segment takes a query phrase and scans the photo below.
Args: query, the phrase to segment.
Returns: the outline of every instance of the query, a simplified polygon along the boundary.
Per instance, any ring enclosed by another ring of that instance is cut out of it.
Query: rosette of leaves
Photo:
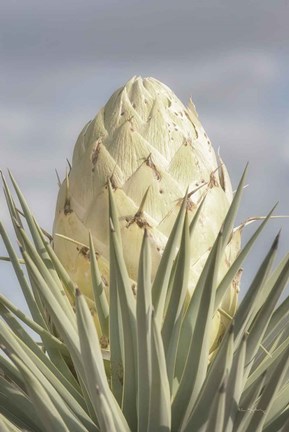
[[[107,349],[102,348],[88,304],[80,290],[71,279],[54,252],[49,240],[34,218],[19,188],[12,178],[13,185],[22,208],[19,210],[5,181],[4,188],[19,247],[19,256],[1,223],[0,232],[11,262],[30,311],[30,316],[26,315],[1,294],[0,301],[0,341],[2,352],[0,359],[0,431],[59,432],[120,432],[124,431],[241,432],[249,431],[284,432],[289,429],[289,382],[288,375],[289,353],[289,297],[278,303],[289,277],[289,256],[273,267],[278,241],[277,236],[259,268],[237,311],[213,356],[209,356],[210,344],[209,337],[214,315],[247,254],[272,214],[268,214],[237,256],[221,280],[218,276],[219,265],[230,237],[244,182],[243,176],[234,198],[207,259],[189,303],[184,302],[188,279],[189,245],[198,215],[189,224],[185,197],[171,232],[154,279],[151,276],[151,252],[148,237],[145,231],[139,257],[137,282],[138,286],[137,295],[133,295],[122,249],[119,224],[112,188],[108,185],[108,208],[110,256],[110,303],[107,303],[92,240],[90,244],[91,277],[95,302],[103,334],[107,336]],[[67,292],[75,298],[75,306],[70,302]],[[55,331],[51,331],[51,321]]]

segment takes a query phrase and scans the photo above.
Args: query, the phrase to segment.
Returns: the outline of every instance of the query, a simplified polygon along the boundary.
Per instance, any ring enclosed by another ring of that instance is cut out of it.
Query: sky
[[[192,97],[203,125],[217,152],[219,148],[235,189],[245,165],[249,161],[248,183],[238,218],[239,222],[250,216],[265,215],[279,201],[275,215],[289,215],[288,193],[289,183],[289,0],[245,0],[237,2],[230,0],[149,0],[145,1],[113,0],[67,0],[43,2],[36,0],[0,0],[0,170],[11,169],[37,218],[44,228],[51,232],[58,189],[55,168],[63,178],[67,159],[71,160],[73,148],[78,135],[85,123],[94,117],[113,92],[134,75],[153,76],[168,85],[185,104]],[[280,257],[287,252],[289,241],[289,218],[271,220],[265,234],[254,251],[243,279],[244,291],[257,266],[277,232],[281,227]],[[9,264],[0,262],[0,290],[16,303],[21,301],[16,281]],[[0,194],[0,218],[9,228],[8,213]],[[0,254],[6,254],[0,241]],[[248,227],[245,237],[252,233]]]

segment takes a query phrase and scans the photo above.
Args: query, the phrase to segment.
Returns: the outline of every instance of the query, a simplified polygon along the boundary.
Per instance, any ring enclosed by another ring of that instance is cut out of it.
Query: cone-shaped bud
[[[205,201],[192,237],[189,292],[192,293],[213,243],[217,235],[232,200],[232,190],[230,180],[224,164],[216,155],[199,119],[192,101],[187,109],[169,88],[153,78],[134,77],[123,87],[116,91],[92,121],[83,128],[76,143],[69,178],[63,182],[59,192],[54,223],[54,249],[72,277],[83,292],[92,297],[91,288],[89,258],[78,245],[55,235],[61,234],[87,245],[90,230],[104,281],[108,284],[109,235],[108,222],[108,193],[107,184],[109,179],[114,191],[114,198],[119,214],[124,256],[131,280],[137,280],[139,253],[145,228],[150,240],[152,252],[152,276],[155,275],[162,253],[184,196],[188,187],[188,213],[191,220],[204,197]],[[219,274],[220,279],[239,251],[240,239],[237,231],[228,244]],[[230,316],[234,313],[237,299],[237,287],[233,283],[223,303],[223,307]]]

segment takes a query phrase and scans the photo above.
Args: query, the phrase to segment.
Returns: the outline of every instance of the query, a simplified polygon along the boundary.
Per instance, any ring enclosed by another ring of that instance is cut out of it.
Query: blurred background
[[[239,223],[249,216],[265,215],[278,200],[277,215],[289,215],[289,165],[289,2],[285,0],[244,0],[238,3],[227,0],[153,0],[143,1],[121,0],[67,0],[43,2],[38,0],[0,0],[0,168],[5,172],[8,167],[12,170],[40,224],[51,233],[58,187],[55,168],[63,178],[67,164],[65,158],[71,159],[74,144],[81,129],[105,103],[114,90],[121,86],[133,75],[152,76],[167,84],[185,104],[192,97],[203,125],[215,148],[219,149],[235,188],[247,161],[250,161],[248,181],[238,219]],[[241,291],[246,290],[257,267],[277,232],[282,228],[279,258],[289,250],[289,218],[272,220],[246,264]],[[0,262],[0,291],[22,306],[20,291],[9,263]],[[0,218],[9,228],[8,215],[2,195],[0,195]],[[0,241],[0,255],[6,254]],[[252,228],[247,227],[246,236],[252,233]]]

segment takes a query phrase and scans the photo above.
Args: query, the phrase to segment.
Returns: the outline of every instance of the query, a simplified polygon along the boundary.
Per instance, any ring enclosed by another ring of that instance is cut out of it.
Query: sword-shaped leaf
[[[84,382],[90,396],[90,399],[99,423],[101,431],[105,427],[106,421],[104,418],[105,412],[103,409],[103,405],[99,403],[100,393],[106,402],[106,406],[110,406],[113,424],[116,430],[129,431],[129,428],[119,406],[110,389],[107,381],[99,343],[98,337],[94,323],[86,302],[78,289],[77,292],[76,302],[77,312],[77,320],[79,335],[81,357],[84,369]]]
[[[147,432],[149,422],[151,398],[152,376],[152,349],[151,345],[152,331],[151,312],[152,308],[151,289],[151,260],[150,247],[148,239],[147,232],[145,231],[142,244],[139,265],[137,298],[136,307],[137,329],[137,335],[138,385],[137,400],[138,422],[138,432]]]

